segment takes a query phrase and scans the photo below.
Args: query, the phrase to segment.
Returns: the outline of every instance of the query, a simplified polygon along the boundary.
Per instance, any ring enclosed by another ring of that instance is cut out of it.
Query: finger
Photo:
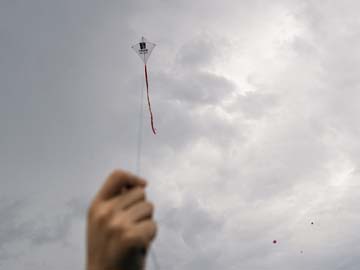
[[[130,207],[135,204],[145,200],[146,197],[144,188],[142,187],[136,187],[138,188],[133,188],[133,189],[120,196],[114,197],[111,202],[113,206],[114,210],[124,210]]]
[[[146,185],[146,181],[130,173],[120,170],[114,170],[116,171],[112,172],[105,182],[105,183],[101,189],[96,197],[101,200],[106,200],[111,198],[114,196],[118,195],[124,188],[128,188],[129,189],[138,186],[145,187]]]
[[[134,235],[140,235],[143,242],[142,244],[146,247],[149,246],[150,242],[155,238],[157,230],[157,226],[155,221],[151,219],[149,219],[139,223],[133,227],[133,231]]]
[[[145,220],[151,218],[153,214],[154,208],[152,204],[148,202],[142,202],[137,204],[136,204],[129,208],[126,212],[126,214],[131,222],[137,222]]]

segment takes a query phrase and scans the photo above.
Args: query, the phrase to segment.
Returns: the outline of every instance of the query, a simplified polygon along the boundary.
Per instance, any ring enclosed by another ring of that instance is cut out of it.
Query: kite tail
[[[148,81],[147,68],[146,63],[145,66],[145,76],[146,82],[147,94],[147,98],[149,110],[151,121],[151,127],[154,134],[156,134],[156,130],[154,126],[153,115],[152,113],[150,100],[149,93]]]

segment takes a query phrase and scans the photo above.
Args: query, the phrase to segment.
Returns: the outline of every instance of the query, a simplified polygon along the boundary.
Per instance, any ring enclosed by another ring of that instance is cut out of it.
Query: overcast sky
[[[143,36],[157,44],[148,63],[151,98],[158,135],[152,136],[147,109],[144,102],[142,167],[141,174],[149,180],[149,196],[155,204],[159,231],[154,247],[162,270],[241,270],[330,270],[360,270],[360,139],[360,25],[358,1],[296,0],[257,1],[251,0],[194,1],[156,0],[143,1],[133,0],[108,1],[76,0],[51,1],[47,0],[0,0],[0,268],[9,270],[70,269],[85,269],[85,216],[89,202],[108,174],[117,167],[135,171],[141,93],[143,89],[143,64],[130,47]]]

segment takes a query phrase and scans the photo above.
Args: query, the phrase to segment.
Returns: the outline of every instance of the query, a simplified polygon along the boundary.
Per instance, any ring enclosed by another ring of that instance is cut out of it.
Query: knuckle
[[[102,225],[106,223],[109,219],[111,215],[111,210],[109,207],[102,205],[104,206],[94,208],[92,215],[92,216],[94,220],[97,224]]]
[[[138,188],[138,192],[137,190],[138,194],[138,197],[139,195],[140,199],[145,200],[146,198],[146,194],[144,189],[142,188]]]
[[[158,227],[156,222],[153,220],[152,220],[150,224],[151,231],[152,230],[155,234],[157,231],[157,227]]]
[[[111,222],[109,222],[107,230],[108,230],[109,235],[123,235],[128,229],[128,225],[126,221],[121,217],[116,217],[118,218],[114,218]]]
[[[147,202],[147,206],[150,213],[152,214],[154,211],[154,204],[150,202]]]
[[[158,230],[157,224],[154,222],[152,225],[150,235],[150,241],[154,239],[156,237]]]
[[[157,222],[155,220],[151,220],[151,223],[152,227],[156,229],[157,227]]]

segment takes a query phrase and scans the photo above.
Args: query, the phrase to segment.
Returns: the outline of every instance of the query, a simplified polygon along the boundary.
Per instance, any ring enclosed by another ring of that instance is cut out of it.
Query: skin
[[[146,199],[145,193],[146,181],[136,176],[121,170],[115,170],[107,179],[104,184],[95,197],[89,208],[87,224],[87,270],[141,270],[145,269],[145,260],[150,244],[155,237],[157,227],[153,217],[154,206]]]

